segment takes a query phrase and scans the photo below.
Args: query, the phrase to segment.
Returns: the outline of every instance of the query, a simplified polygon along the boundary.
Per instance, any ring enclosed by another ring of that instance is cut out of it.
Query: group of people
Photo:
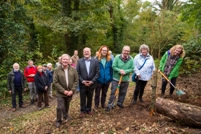
[[[149,53],[149,47],[144,44],[139,47],[139,53],[133,59],[130,55],[130,46],[124,46],[121,54],[116,55],[115,58],[112,58],[111,53],[108,47],[104,45],[96,52],[96,56],[94,57],[91,56],[91,49],[86,46],[83,50],[83,57],[79,59],[77,49],[74,53],[75,56],[71,57],[67,54],[63,54],[59,59],[58,66],[54,70],[53,77],[53,81],[48,77],[47,72],[45,72],[42,66],[38,66],[36,71],[36,67],[29,65],[30,74],[24,73],[25,75],[16,68],[17,62],[13,66],[13,70],[9,73],[8,78],[8,83],[13,83],[8,86],[9,91],[13,93],[13,98],[15,97],[15,91],[19,91],[19,86],[21,91],[25,88],[26,81],[25,77],[27,78],[28,84],[29,89],[34,89],[36,85],[38,96],[38,106],[40,109],[42,98],[45,98],[45,106],[49,108],[49,103],[46,103],[46,99],[48,100],[48,95],[47,92],[52,82],[57,92],[57,111],[56,109],[57,116],[56,123],[56,127],[60,127],[62,121],[69,120],[70,118],[68,113],[70,104],[73,94],[75,94],[77,88],[79,87],[80,99],[80,117],[84,117],[86,113],[87,114],[92,115],[92,104],[94,91],[95,89],[94,104],[94,110],[97,110],[100,106],[106,110],[104,111],[110,111],[111,106],[115,96],[115,92],[119,83],[121,77],[121,82],[119,86],[119,92],[117,102],[117,106],[124,109],[124,102],[129,84],[131,73],[135,72],[137,76],[136,86],[134,90],[132,103],[136,105],[138,97],[140,102],[144,102],[143,97],[145,87],[147,83],[151,78],[154,70],[155,70],[155,66],[153,57]],[[175,45],[169,50],[164,54],[160,62],[159,70],[165,74],[175,86],[176,83],[176,79],[178,76],[178,70],[182,62],[185,52],[183,46],[179,45]],[[164,97],[167,81],[162,77],[162,84],[161,97]],[[106,102],[106,97],[108,90],[110,83],[111,85],[111,92],[107,105]],[[32,103],[34,101],[35,90],[29,90],[34,92],[34,93],[30,92]],[[172,95],[174,91],[174,89],[171,85],[169,94]],[[24,106],[22,100],[19,103],[20,108]],[[13,100],[13,108],[15,108],[17,103]],[[27,69],[27,66],[24,71],[25,73]],[[33,83],[30,82],[35,82],[35,86]],[[39,93],[42,92],[42,95]]]
[[[38,110],[42,110],[42,102],[46,103],[45,104],[45,107],[50,107],[49,104],[49,98],[53,98],[52,88],[53,84],[53,72],[54,74],[53,66],[51,63],[35,66],[33,61],[29,59],[28,64],[24,69],[24,72],[21,71],[18,63],[14,63],[13,65],[13,69],[9,72],[7,79],[7,87],[9,91],[10,94],[12,94],[12,111],[15,112],[17,107],[16,100],[16,96],[18,93],[19,99],[19,107],[23,108],[27,107],[23,104],[23,97],[22,95],[23,91],[26,91],[26,85],[27,83],[30,94],[30,98],[31,104],[34,104],[34,102],[37,102]],[[78,51],[75,51],[73,56],[71,57],[72,61],[71,66],[76,65],[76,58],[79,58],[77,54],[78,54]],[[60,59],[59,62],[54,66],[56,67],[60,66]],[[61,58],[60,56],[59,59]]]

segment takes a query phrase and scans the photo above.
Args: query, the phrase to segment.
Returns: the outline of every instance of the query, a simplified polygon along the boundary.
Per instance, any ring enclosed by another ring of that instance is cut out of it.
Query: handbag
[[[132,74],[132,81],[135,82],[137,81],[137,76],[135,72]],[[143,67],[147,60],[146,58],[143,64],[138,70],[139,70]]]

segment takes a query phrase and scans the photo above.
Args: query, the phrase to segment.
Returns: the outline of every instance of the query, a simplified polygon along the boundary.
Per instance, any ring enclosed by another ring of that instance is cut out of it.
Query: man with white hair
[[[12,111],[15,112],[16,110],[16,95],[18,91],[19,101],[19,107],[23,108],[27,107],[23,104],[23,99],[22,94],[23,90],[26,91],[26,79],[22,72],[18,69],[20,69],[20,67],[18,63],[14,63],[13,66],[13,70],[9,72],[7,79],[7,87],[9,91],[10,94],[12,94]]]
[[[62,117],[63,117],[63,121],[68,121],[70,118],[68,114],[69,110],[70,103],[72,99],[73,94],[75,93],[78,82],[78,75],[76,70],[74,67],[70,66],[69,65],[70,56],[67,54],[63,54],[61,57],[61,65],[57,67],[54,71],[53,79],[53,83],[56,89],[57,93],[57,107],[56,114],[57,112],[56,127],[59,128],[60,126],[62,121]]]
[[[49,97],[52,98],[53,98],[52,93],[52,87],[53,77],[53,73],[52,64],[50,63],[47,64],[47,69],[51,74],[52,76],[50,80],[49,78],[50,84],[49,88],[48,86]]]

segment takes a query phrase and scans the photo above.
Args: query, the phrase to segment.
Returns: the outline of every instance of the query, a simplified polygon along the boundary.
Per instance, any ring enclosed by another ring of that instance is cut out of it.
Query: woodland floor
[[[117,107],[109,112],[105,112],[105,110],[100,107],[97,111],[93,111],[93,116],[86,115],[83,119],[79,117],[79,94],[75,94],[71,103],[69,114],[72,118],[69,122],[63,122],[60,128],[55,128],[56,110],[56,99],[50,99],[50,104],[51,108],[45,108],[40,111],[37,110],[36,103],[30,106],[29,101],[24,101],[27,107],[23,109],[18,107],[16,112],[12,112],[10,106],[0,106],[0,134],[9,134],[13,133],[18,134],[57,134],[61,133],[70,134],[83,134],[87,133],[92,134],[114,134],[112,133],[121,134],[146,134],[150,133],[159,134],[201,134],[201,128],[196,128],[188,126],[157,113],[153,116],[149,116],[149,108],[151,100],[151,87],[150,83],[147,84],[143,98],[145,102],[143,103],[138,102],[134,105],[130,105],[133,92],[135,84],[131,83],[124,103],[125,107],[122,109]],[[201,78],[201,74],[196,74],[189,77],[185,76],[180,76],[177,80],[177,87],[187,93],[180,98],[175,95],[174,98],[175,101],[196,105],[201,107],[201,94],[198,90],[198,83]],[[157,90],[157,96],[160,96],[161,81],[159,79]],[[166,94],[168,94],[169,90],[167,86]],[[110,92],[109,90],[108,97],[109,97]]]

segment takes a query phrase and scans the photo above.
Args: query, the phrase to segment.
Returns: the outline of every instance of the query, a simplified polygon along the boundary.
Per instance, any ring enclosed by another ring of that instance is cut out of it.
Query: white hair
[[[52,63],[48,63],[47,66],[47,67],[52,66]]]
[[[70,58],[71,57],[67,54],[63,54],[61,57],[61,61],[63,57],[68,57],[69,60]]]
[[[149,48],[146,44],[142,44],[139,49],[139,51],[140,53],[142,49],[146,49],[147,51],[148,52],[149,52]]]
[[[20,67],[18,63],[14,63],[13,65],[13,69],[15,65],[18,65],[20,69]]]

